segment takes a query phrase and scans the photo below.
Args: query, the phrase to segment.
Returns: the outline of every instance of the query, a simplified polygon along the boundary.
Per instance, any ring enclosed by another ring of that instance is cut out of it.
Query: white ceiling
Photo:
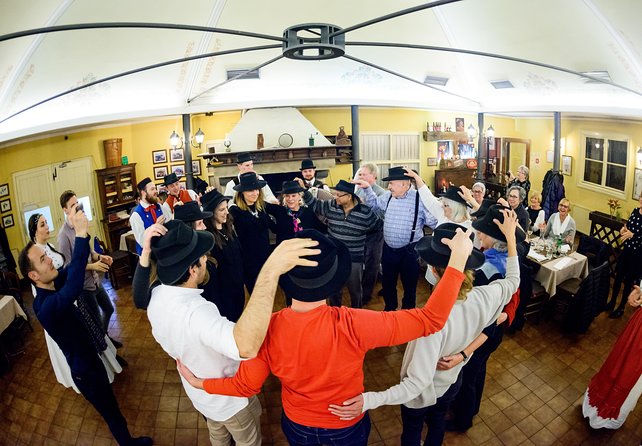
[[[105,77],[165,61],[212,52],[281,43],[277,40],[186,30],[134,28],[111,28],[61,31],[0,41],[0,120],[0,142],[57,129],[143,117],[272,106],[358,105],[415,107],[476,112],[517,114],[559,111],[576,115],[603,115],[642,119],[642,95],[606,84],[587,84],[577,75],[513,61],[442,51],[356,46],[349,42],[390,42],[458,48],[526,59],[575,71],[607,70],[613,82],[635,92],[642,92],[642,1],[634,0],[462,0],[387,20],[346,33],[346,54],[399,73],[420,82],[429,74],[450,78],[444,90],[456,96],[431,89],[346,58],[321,61],[297,61],[283,58],[261,69],[259,80],[237,80],[207,91],[225,79],[227,69],[254,67],[282,54],[281,48],[206,58],[162,67],[104,82],[52,100],[8,119],[10,115],[68,90]],[[48,26],[108,22],[139,22],[207,26],[265,34],[281,38],[284,30],[293,25],[312,22],[331,23],[344,28],[423,3],[418,1],[400,0],[394,2],[365,0],[309,2],[286,0],[261,1],[149,0],[99,2],[87,0],[0,0],[0,30],[1,35]],[[509,79],[516,88],[496,91],[488,81]]]

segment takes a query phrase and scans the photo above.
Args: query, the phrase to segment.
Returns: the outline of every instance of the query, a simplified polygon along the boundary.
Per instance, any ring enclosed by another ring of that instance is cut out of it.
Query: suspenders
[[[409,243],[413,242],[414,235],[416,231],[416,227],[418,218],[419,200],[419,193],[420,192],[416,191],[416,197],[414,211],[414,216],[412,230],[411,230]],[[391,194],[386,205],[386,209],[385,210],[387,211],[390,202],[392,198]]]

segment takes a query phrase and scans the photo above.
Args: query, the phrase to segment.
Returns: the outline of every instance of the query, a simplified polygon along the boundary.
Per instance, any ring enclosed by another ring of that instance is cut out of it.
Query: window
[[[582,155],[584,159],[584,169],[582,181],[584,185],[610,188],[610,189],[624,193],[626,186],[626,169],[628,154],[628,139],[623,137],[599,136],[590,136],[586,135],[584,139],[584,147]]]
[[[381,180],[388,175],[389,168],[404,165],[412,169],[419,170],[420,144],[420,137],[418,133],[406,134],[388,134],[384,133],[376,134],[360,134],[360,153],[363,163],[368,162],[376,164],[379,169],[379,177],[376,183],[385,188],[386,186]]]

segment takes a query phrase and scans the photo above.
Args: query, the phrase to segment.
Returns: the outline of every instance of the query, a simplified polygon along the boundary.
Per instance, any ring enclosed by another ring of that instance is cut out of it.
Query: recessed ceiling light
[[[255,70],[249,73],[249,69],[230,69],[226,71],[227,75],[227,80],[231,79],[242,74],[244,74],[243,76],[238,78],[238,80],[245,79],[260,79],[259,72],[261,70]]]
[[[499,80],[497,81],[490,81],[491,85],[496,89],[501,89],[514,88],[513,84],[510,81],[506,80]]]
[[[608,72],[609,71],[602,71],[593,71],[581,72],[582,74],[594,77],[603,80],[601,81],[611,82],[612,80]],[[586,84],[599,84],[603,82],[586,77],[582,77],[583,82]]]
[[[434,85],[445,86],[450,78],[441,77],[437,76],[431,76],[429,75],[425,77],[424,84]]]

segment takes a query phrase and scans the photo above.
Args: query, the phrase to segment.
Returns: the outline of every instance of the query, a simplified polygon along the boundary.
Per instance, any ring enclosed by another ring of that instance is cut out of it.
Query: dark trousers
[[[623,284],[623,290],[621,299],[616,309],[623,310],[626,304],[629,295],[633,288],[633,286],[640,278],[641,274],[639,266],[641,258],[632,250],[624,248],[621,253],[616,266],[616,272],[612,289],[611,297],[607,305],[607,309],[614,309],[617,302],[617,297]]]
[[[418,255],[415,250],[416,243],[412,243],[400,248],[391,248],[384,242],[382,257],[382,262],[383,276],[382,281],[385,306],[384,311],[392,311],[396,310],[398,306],[397,291],[397,280],[400,275],[404,292],[402,303],[402,309],[408,309],[415,308],[416,304],[416,290],[419,271]]]
[[[310,427],[296,423],[291,420],[283,413],[281,422],[283,433],[291,446],[329,445],[336,446],[342,445],[363,446],[367,446],[371,425],[368,413],[366,412],[363,418],[352,426],[338,429],[330,429]]]
[[[383,245],[383,230],[368,235],[365,242],[364,257],[363,274],[361,282],[362,286],[362,293],[364,302],[368,302],[372,297],[373,290],[379,273],[382,255]]]
[[[488,338],[474,353],[463,368],[460,374],[462,380],[461,387],[453,403],[453,409],[454,413],[453,426],[455,430],[464,431],[471,427],[474,416],[479,412],[485,381],[486,371],[486,367],[489,357],[499,346],[503,338],[503,326],[496,326]]]
[[[105,370],[97,355],[95,364],[85,372],[81,374],[77,374],[72,371],[72,377],[74,382],[83,396],[98,412],[105,421],[118,444],[122,446],[132,444],[132,438],[128,429],[126,420],[122,414]]]
[[[83,290],[80,296],[84,296],[85,300],[89,307],[96,317],[96,320],[101,322],[101,326],[107,334],[108,330],[110,319],[114,311],[114,307],[107,293],[100,283],[97,285],[95,290]]]
[[[424,446],[441,446],[444,438],[446,424],[445,417],[451,403],[456,397],[462,382],[462,376],[460,372],[456,382],[452,384],[444,394],[436,400],[434,405],[418,409],[413,409],[401,404],[401,414],[403,426],[401,441],[402,446],[417,446],[421,444],[421,435],[424,422],[428,427],[428,431],[424,442]]]
[[[347,287],[351,298],[351,308],[362,308],[363,304],[362,291],[361,285],[362,281],[362,262],[353,262],[351,265],[351,271],[345,286]],[[338,293],[330,296],[330,306],[342,306],[342,290]]]

